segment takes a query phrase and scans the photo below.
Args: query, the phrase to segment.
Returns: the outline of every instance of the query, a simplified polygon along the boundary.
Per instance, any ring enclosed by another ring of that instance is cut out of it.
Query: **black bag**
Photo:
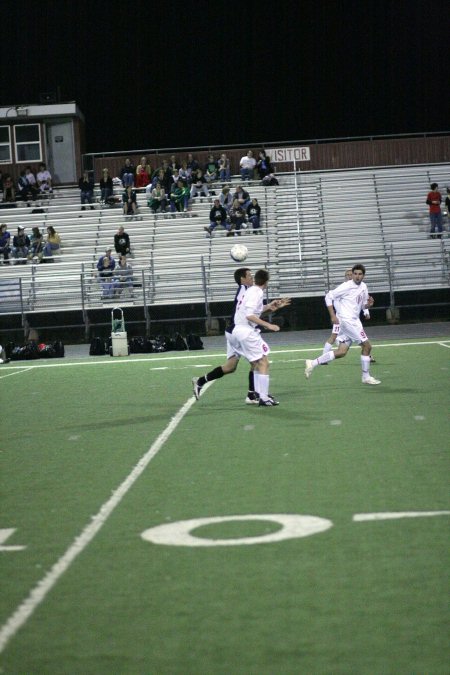
[[[152,351],[156,353],[159,353],[167,351],[166,345],[165,343],[165,339],[159,336],[158,336],[153,339],[150,340],[152,347]]]
[[[100,355],[104,355],[106,354],[105,343],[103,339],[99,337],[94,337],[91,342],[90,346],[89,355],[93,356]]]
[[[22,354],[22,358],[29,360],[34,359],[40,358],[40,352],[38,346],[36,342],[29,342],[21,349],[23,350]]]
[[[135,336],[137,337],[132,337],[129,342],[129,345],[130,353],[143,353],[147,350],[145,350],[145,346],[144,339],[139,336]]]
[[[188,334],[186,340],[187,338],[187,343],[189,350],[199,350],[204,349],[203,341],[201,339],[198,335],[194,334]]]
[[[181,334],[177,333],[175,336],[174,341],[174,349],[178,351],[188,350],[188,346],[185,340],[181,335]]]
[[[45,210],[42,208],[35,208],[30,212],[33,214],[41,214],[45,213]]]
[[[54,341],[52,344],[53,348],[55,352],[55,357],[56,357],[60,358],[65,356],[65,350],[64,345],[62,341]]]

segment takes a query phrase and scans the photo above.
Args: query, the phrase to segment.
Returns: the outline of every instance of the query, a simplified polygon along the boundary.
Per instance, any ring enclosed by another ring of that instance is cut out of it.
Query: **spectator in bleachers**
[[[256,171],[260,179],[263,180],[267,176],[273,172],[273,167],[271,163],[270,158],[266,153],[264,149],[259,152],[259,157],[256,166]]]
[[[112,177],[110,176],[108,168],[104,168],[102,171],[102,177],[99,182],[101,194],[101,202],[106,205],[112,206],[109,200],[113,195],[113,184]]]
[[[25,169],[25,175],[26,179],[32,188],[34,188],[37,195],[39,192],[36,176],[35,175],[31,168],[31,166],[27,166]]]
[[[221,192],[219,196],[220,205],[224,207],[227,212],[228,213],[233,203],[233,197],[230,191],[230,188],[225,186],[226,187],[223,187]]]
[[[229,182],[231,177],[231,167],[230,160],[225,153],[222,153],[217,163],[218,167],[220,181],[225,182],[225,181]]]
[[[262,183],[263,186],[275,186],[279,185],[279,183],[277,179],[273,173],[270,173],[263,178]]]
[[[188,153],[187,158],[187,168],[191,170],[191,174],[197,171],[200,167],[199,162],[194,158],[192,153]]]
[[[447,196],[445,201],[447,212],[447,217],[449,220],[450,223],[450,188],[448,187],[447,186],[446,193],[447,191]]]
[[[47,237],[43,253],[45,258],[52,257],[54,253],[60,250],[61,246],[61,238],[59,234],[55,230],[52,226],[47,226]]]
[[[136,216],[138,211],[137,210],[137,196],[135,190],[131,186],[127,186],[122,195],[123,208],[123,212],[126,217],[131,216]]]
[[[152,172],[151,167],[147,160],[148,159],[144,156],[140,159],[140,164],[136,168],[136,179],[135,186],[138,188],[144,188],[151,182],[151,178]]]
[[[105,250],[105,254],[99,257],[97,264],[97,269],[99,272],[105,269],[110,269],[112,272],[115,268],[116,264],[114,257],[112,255],[112,250],[113,249],[109,248]],[[104,262],[106,258],[106,263]]]
[[[16,197],[13,178],[8,174],[3,177],[3,192],[2,201],[5,203],[15,203]]]
[[[30,247],[30,239],[25,233],[25,228],[19,226],[17,231],[17,235],[13,236],[13,242],[12,253],[13,257],[17,260],[22,258],[22,263],[26,263]]]
[[[93,179],[89,176],[89,172],[85,171],[82,177],[80,177],[78,184],[79,184],[80,192],[81,210],[85,210],[85,205],[89,204],[91,210],[94,210],[93,201],[94,192],[94,188],[95,188]]]
[[[209,227],[204,227],[204,229],[210,236],[216,227],[221,226],[226,229],[229,229],[228,215],[224,207],[220,205],[220,201],[217,197],[214,201],[214,203],[209,215],[210,223]]]
[[[172,171],[169,166],[167,161],[163,160],[161,166],[155,171],[153,175],[152,181],[156,186],[156,180],[160,181],[166,192],[166,194],[170,194],[170,191],[172,183]]]
[[[441,194],[438,190],[438,183],[431,183],[431,190],[427,196],[426,202],[429,207],[429,213],[431,226],[430,233],[430,238],[442,238],[443,229],[441,207],[442,198]]]
[[[209,196],[209,192],[204,175],[201,169],[199,169],[195,172],[193,172],[192,177],[191,189],[190,194],[191,198],[195,198],[199,193],[201,197],[202,194],[207,197]]]
[[[253,156],[253,151],[249,150],[246,155],[243,156],[240,161],[240,170],[241,176],[244,181],[248,181],[253,179],[253,173],[256,165],[256,161]]]
[[[102,299],[108,299],[114,297],[116,289],[119,287],[120,282],[114,277],[115,261],[111,254],[111,249],[107,249],[105,255],[101,256],[97,264],[98,274],[99,272],[99,278],[102,288]]]
[[[176,157],[175,155],[171,155],[168,165],[168,166],[171,171],[172,174],[174,170],[178,172],[179,168],[180,170],[180,165],[176,159]]]
[[[43,194],[48,194],[53,192],[52,183],[52,177],[45,163],[41,163],[39,166],[39,170],[36,177],[37,182],[39,190]]]
[[[152,189],[147,203],[152,212],[156,214],[160,210],[161,212],[165,212],[167,208],[167,196],[163,186],[158,179],[154,188]]]
[[[38,191],[35,185],[31,185],[26,176],[26,170],[21,170],[17,185],[18,194],[23,201],[27,203],[27,206],[30,206],[30,201],[35,201]]]
[[[257,199],[253,198],[248,206],[246,211],[249,224],[252,226],[254,234],[262,233],[260,228],[261,210],[260,206]]]
[[[123,187],[126,188],[129,186],[134,187],[135,171],[135,167],[131,162],[129,158],[127,158],[124,165],[121,170],[120,177]]]
[[[241,229],[245,229],[246,225],[246,216],[245,212],[243,208],[237,199],[235,199],[229,213],[231,224],[230,229],[226,236],[241,235]]]
[[[216,181],[218,176],[218,171],[217,164],[212,154],[209,154],[207,162],[205,165],[204,173],[207,184],[210,184]]]
[[[190,186],[191,182],[191,170],[187,167],[187,162],[183,161],[181,166],[178,172],[178,177],[182,180],[183,180],[185,184]]]
[[[246,210],[251,201],[249,193],[240,185],[238,185],[233,196],[233,203],[237,199],[240,205],[244,211]]]
[[[44,239],[43,235],[38,227],[36,226],[32,228],[30,240],[30,247],[29,258],[35,262],[39,261],[43,254],[44,244]]]
[[[10,242],[10,234],[7,229],[7,224],[0,224],[0,255],[3,255],[4,262],[9,264],[9,255],[11,251]]]
[[[187,212],[190,193],[188,186],[184,184],[182,180],[178,180],[175,184],[174,182],[170,195],[170,208],[172,212],[178,211],[179,212]]]
[[[114,245],[116,253],[120,254],[125,256],[130,254],[130,239],[129,235],[125,231],[123,226],[119,226],[117,233],[114,236]]]
[[[115,270],[115,276],[118,282],[118,286],[114,289],[119,295],[125,290],[129,289],[131,296],[133,291],[133,273],[132,266],[128,262],[126,255],[120,255],[118,265]]]

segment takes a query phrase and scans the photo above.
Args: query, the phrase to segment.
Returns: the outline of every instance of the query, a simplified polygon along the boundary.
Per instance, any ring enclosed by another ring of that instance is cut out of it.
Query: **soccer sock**
[[[255,372],[254,376],[255,386],[255,390],[259,395],[262,400],[268,400],[269,382],[269,375],[262,374]]]
[[[323,354],[325,354],[332,350],[333,346],[327,341],[326,341],[323,348]]]
[[[363,377],[365,378],[369,376],[370,356],[367,356],[361,355],[361,364]]]
[[[203,376],[200,377],[197,383],[199,387],[204,386],[205,382],[209,382],[220,378],[224,376],[224,374],[223,370],[221,366],[219,366]]]
[[[248,381],[249,383],[248,388],[248,392],[249,394],[255,392],[254,375],[254,371],[252,370],[249,371]]]
[[[335,359],[334,351],[332,350],[331,350],[326,353],[313,360],[312,359],[312,364],[313,368],[320,365],[326,364]]]

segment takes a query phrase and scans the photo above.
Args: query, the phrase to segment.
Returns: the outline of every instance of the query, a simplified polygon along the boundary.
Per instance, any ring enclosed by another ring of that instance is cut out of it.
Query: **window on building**
[[[0,126],[0,163],[11,163],[12,160],[11,153],[10,126]]]
[[[23,125],[15,125],[14,128],[15,138],[16,160],[18,163],[23,162],[42,161],[41,151],[40,124],[25,124]]]

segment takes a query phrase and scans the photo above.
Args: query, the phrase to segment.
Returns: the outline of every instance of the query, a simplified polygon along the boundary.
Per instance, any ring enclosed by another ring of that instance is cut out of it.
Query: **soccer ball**
[[[248,254],[248,250],[246,246],[242,244],[236,244],[231,247],[230,254],[231,258],[237,262],[243,262],[247,258]]]

